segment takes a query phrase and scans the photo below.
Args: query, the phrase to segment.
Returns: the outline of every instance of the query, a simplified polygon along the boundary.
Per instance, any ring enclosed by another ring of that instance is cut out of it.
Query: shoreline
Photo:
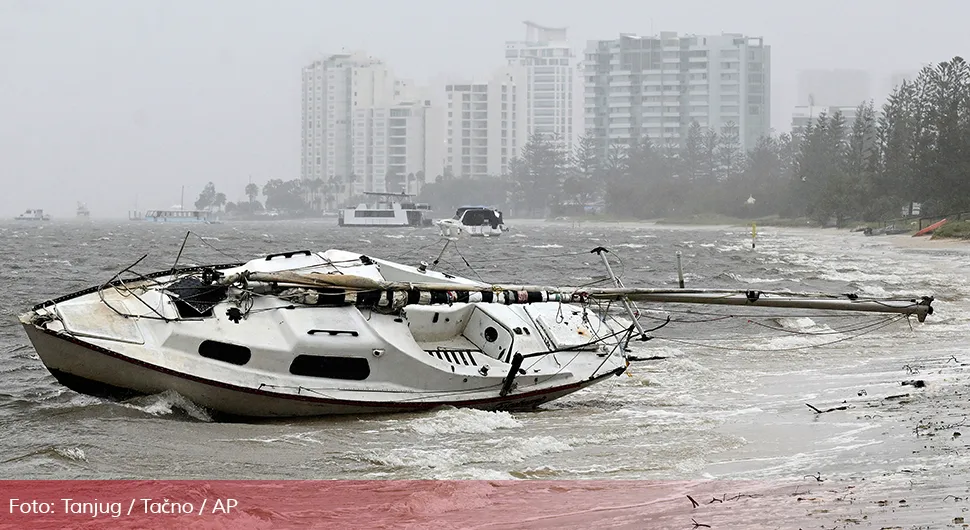
[[[831,227],[803,226],[791,224],[771,224],[769,221],[767,225],[758,223],[758,229],[782,230],[791,232],[806,231],[816,233],[849,234],[857,234],[874,242],[887,241],[898,247],[912,249],[953,248],[959,249],[964,248],[970,249],[970,239],[944,237],[935,239],[932,235],[914,237],[910,234],[901,234],[866,236],[859,232]],[[546,225],[563,226],[604,226],[630,228],[647,227],[682,230],[687,229],[750,229],[752,221],[746,224],[734,223],[687,223],[667,222],[663,220],[591,220],[587,219],[565,220],[552,220],[523,218],[507,220],[510,225],[540,226]]]

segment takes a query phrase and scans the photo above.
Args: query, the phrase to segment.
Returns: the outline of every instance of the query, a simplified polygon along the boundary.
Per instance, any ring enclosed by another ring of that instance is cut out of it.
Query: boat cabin
[[[414,195],[403,193],[366,192],[363,194],[374,199],[371,204],[361,203],[354,208],[345,208],[338,211],[338,225],[343,226],[406,226],[417,227],[430,226],[432,222],[432,212],[430,204],[413,202]]]
[[[144,220],[158,222],[177,222],[202,223],[209,222],[210,212],[199,210],[188,210],[174,209],[172,210],[149,210],[145,212]]]

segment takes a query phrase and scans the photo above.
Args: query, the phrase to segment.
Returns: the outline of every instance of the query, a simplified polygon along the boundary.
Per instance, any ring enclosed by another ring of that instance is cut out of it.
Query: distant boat
[[[463,233],[471,236],[496,237],[508,230],[504,222],[501,211],[485,206],[462,206],[457,209],[455,216],[451,219],[437,220],[436,224],[444,237],[457,236]]]
[[[166,210],[147,210],[143,217],[137,217],[137,211],[135,217],[129,214],[129,220],[141,220],[153,222],[172,223],[211,223],[216,222],[212,212],[201,210],[186,210],[175,208]]]
[[[78,218],[86,218],[90,217],[90,212],[84,203],[78,202],[77,205],[77,209],[76,214]]]
[[[404,193],[394,193],[364,192],[365,195],[377,198],[377,202],[371,205],[361,204],[354,208],[346,208],[338,211],[338,226],[355,226],[359,227],[368,226],[399,227],[426,227],[432,225],[432,213],[430,205],[411,202],[413,195]]]
[[[43,209],[27,209],[25,213],[21,214],[14,218],[15,220],[24,221],[50,221],[52,217],[48,214],[44,214]]]

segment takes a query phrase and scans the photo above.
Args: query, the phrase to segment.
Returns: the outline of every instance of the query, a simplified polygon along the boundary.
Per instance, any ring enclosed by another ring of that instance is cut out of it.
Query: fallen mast
[[[554,301],[571,302],[628,300],[645,302],[748,306],[903,314],[916,316],[921,323],[933,312],[933,296],[894,298],[871,298],[850,294],[834,295],[753,290],[629,288],[625,287],[603,288],[560,287],[525,285],[393,282],[376,280],[359,276],[336,274],[302,274],[289,272],[263,273],[244,272],[222,280],[223,285],[244,280],[330,290],[342,289],[344,303],[360,305],[373,303],[378,306],[393,309],[412,304],[429,305],[462,302],[481,302],[502,303],[507,305]],[[329,292],[325,295],[330,300],[341,293]]]

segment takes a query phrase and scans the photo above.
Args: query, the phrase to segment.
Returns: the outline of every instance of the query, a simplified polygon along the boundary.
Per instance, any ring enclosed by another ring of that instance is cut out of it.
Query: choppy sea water
[[[77,394],[59,386],[43,367],[15,318],[34,303],[102,282],[145,254],[137,270],[146,272],[171,267],[188,228],[139,222],[54,222],[38,224],[0,223],[0,379],[0,478],[317,479],[501,479],[800,480],[810,485],[863,483],[873,498],[917,489],[927,502],[966,490],[970,449],[959,432],[967,408],[966,375],[970,289],[968,247],[905,248],[891,239],[844,232],[761,228],[753,251],[749,229],[721,227],[690,228],[649,225],[512,223],[513,230],[499,238],[462,241],[442,256],[441,269],[474,278],[521,283],[579,285],[604,276],[603,264],[588,250],[603,245],[615,253],[613,265],[627,286],[676,286],[675,252],[681,251],[688,286],[841,292],[935,294],[936,313],[923,324],[885,321],[885,316],[763,309],[648,306],[647,328],[669,313],[673,323],[652,333],[653,341],[632,343],[637,356],[665,358],[633,365],[628,374],[524,414],[446,408],[426,413],[219,424],[203,409],[176,394],[149,396],[120,403]],[[414,264],[433,261],[443,247],[434,229],[382,230],[339,228],[329,221],[195,225],[179,264],[237,261],[284,250],[340,248]],[[824,409],[843,406],[848,409],[816,415],[805,403]],[[901,384],[914,378],[926,381],[924,389]]]

